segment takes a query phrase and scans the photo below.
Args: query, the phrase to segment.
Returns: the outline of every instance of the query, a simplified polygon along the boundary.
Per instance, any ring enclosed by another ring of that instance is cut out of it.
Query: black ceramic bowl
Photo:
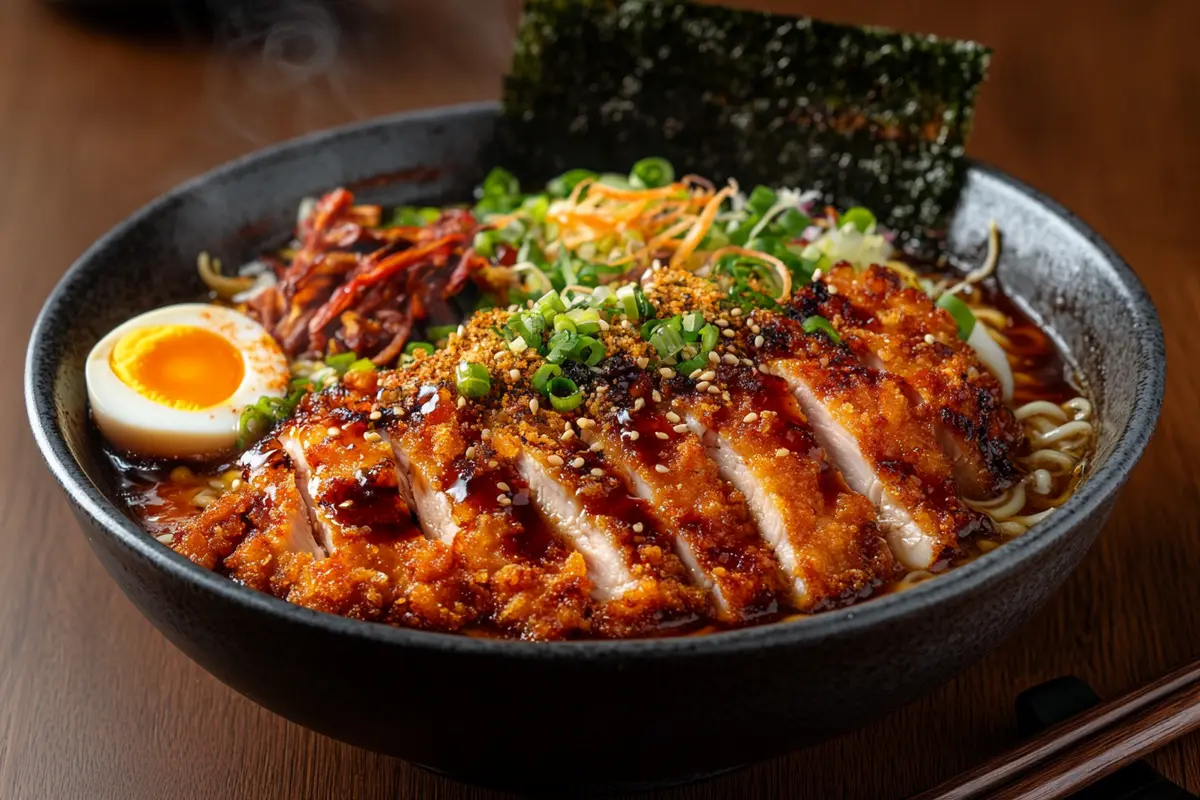
[[[988,651],[1036,610],[1085,554],[1153,431],[1162,397],[1165,369],[1162,335],[1152,304],[1128,266],[1086,226],[1054,202],[992,169],[973,165],[950,235],[952,251],[978,258],[989,218],[1006,234],[1000,277],[1007,290],[1055,332],[1087,382],[1101,421],[1098,448],[1090,476],[1071,500],[1032,532],[956,571],[907,591],[806,620],[680,640],[550,643],[492,641],[399,629],[316,613],[249,590],[194,565],[146,535],[122,508],[88,417],[83,370],[84,357],[101,335],[134,313],[199,296],[194,256],[205,248],[235,263],[291,228],[299,199],[341,184],[388,203],[463,200],[487,170],[483,157],[498,115],[493,104],[407,114],[312,136],[241,159],[181,187],[135,214],[93,246],[63,278],[36,323],[27,355],[27,409],[38,442],[102,563],[140,610],[176,645],[215,676],[269,709],[333,737],[482,784],[563,789],[683,780],[771,756],[849,729],[927,692]]]

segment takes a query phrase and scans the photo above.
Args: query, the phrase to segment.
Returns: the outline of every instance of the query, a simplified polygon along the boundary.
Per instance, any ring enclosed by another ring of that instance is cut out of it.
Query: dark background
[[[28,435],[20,387],[24,347],[35,313],[56,279],[91,241],[155,195],[232,157],[314,129],[403,109],[496,97],[509,50],[516,5],[506,0],[357,0],[351,19],[331,17],[319,3],[292,0],[286,25],[267,36],[252,16],[225,20],[214,38],[193,25],[184,37],[165,34],[141,16],[137,31],[116,33],[31,0],[0,0],[0,374],[0,621],[0,798],[483,798],[493,796],[321,737],[262,710],[217,682],[175,650],[128,604],[91,555]],[[1024,688],[1061,674],[1075,673],[1110,697],[1200,654],[1199,370],[1200,264],[1196,242],[1200,221],[1200,65],[1200,4],[1193,0],[928,0],[919,4],[886,0],[778,1],[743,5],[981,40],[996,49],[969,152],[1046,191],[1081,215],[1124,254],[1145,281],[1163,316],[1171,365],[1164,421],[1093,552],[1051,603],[1004,646],[931,696],[851,736],[661,797],[900,797],[930,785],[1010,745],[1016,736],[1011,701]],[[1194,735],[1155,754],[1153,765],[1193,791],[1200,791],[1200,736]],[[504,736],[504,726],[480,709],[479,735]],[[581,754],[580,769],[603,770]]]

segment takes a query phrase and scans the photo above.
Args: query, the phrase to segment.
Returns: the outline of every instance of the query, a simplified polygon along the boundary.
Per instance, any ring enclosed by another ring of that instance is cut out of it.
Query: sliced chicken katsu
[[[501,456],[513,462],[529,489],[532,501],[553,531],[585,558],[597,605],[593,618],[594,633],[618,637],[649,633],[661,628],[678,626],[698,619],[705,607],[705,591],[688,584],[688,572],[674,550],[673,536],[663,532],[645,501],[631,495],[623,480],[611,471],[601,453],[592,450],[574,434],[571,422],[554,413],[539,412],[538,405],[519,393],[513,393],[508,404],[491,421],[494,445]]]
[[[684,390],[672,398],[689,429],[701,438],[721,476],[744,495],[753,518],[790,581],[792,606],[809,611],[868,593],[874,586],[892,577],[894,564],[886,543],[875,522],[874,505],[865,497],[849,489],[838,472],[829,466],[797,404],[783,380],[744,366],[722,364],[704,372],[693,389],[688,381],[675,382]],[[709,387],[719,387],[721,394],[709,393]]]
[[[755,337],[758,360],[786,382],[812,427],[815,438],[833,464],[840,470],[850,488],[868,497],[879,511],[879,523],[898,562],[910,569],[925,569],[957,549],[959,538],[971,535],[986,527],[986,519],[963,505],[953,480],[950,460],[941,450],[929,422],[911,406],[904,384],[892,375],[866,367],[845,345],[835,345],[823,331],[805,333],[799,321],[775,313],[759,312],[752,318],[761,331]]]
[[[828,319],[859,360],[900,377],[911,390],[910,399],[931,419],[944,451],[952,460],[956,480],[966,495],[975,498],[991,497],[1011,485],[1017,474],[1011,456],[1022,442],[1022,428],[1004,402],[1000,383],[982,364],[973,349],[958,337],[957,325],[949,313],[937,307],[925,292],[905,284],[899,273],[879,265],[860,272],[845,263],[833,269],[822,281],[811,284],[795,301],[807,317],[816,314]]]
[[[279,432],[278,441],[294,466],[298,488],[309,509],[314,531],[328,558],[306,570],[288,595],[290,601],[316,609],[363,619],[387,618],[413,627],[456,628],[476,617],[483,593],[472,577],[456,567],[450,546],[427,540],[421,533],[399,491],[396,466],[389,446],[377,431],[368,431],[369,417],[359,409],[349,391],[340,387],[312,396],[293,421]],[[372,381],[370,373],[356,380]]]
[[[486,587],[490,597],[489,621],[502,629],[530,639],[562,639],[589,629],[590,586],[584,556],[569,549],[551,532],[530,501],[530,489],[511,460],[497,451],[486,423],[487,407],[476,403],[459,404],[452,389],[433,385],[414,386],[402,381],[386,384],[380,396],[389,408],[385,429],[398,463],[398,475],[412,501],[427,536],[451,547],[458,561]]]
[[[678,413],[661,408],[654,400],[654,385],[648,374],[623,359],[609,368],[604,380],[609,387],[591,407],[592,416],[574,420],[584,439],[599,447],[607,463],[626,478],[634,494],[648,502],[662,530],[674,532],[676,551],[691,573],[693,582],[710,591],[714,615],[721,620],[741,621],[778,610],[780,597],[787,595],[783,577],[769,547],[756,530],[741,494],[722,479],[699,438],[686,427]]]

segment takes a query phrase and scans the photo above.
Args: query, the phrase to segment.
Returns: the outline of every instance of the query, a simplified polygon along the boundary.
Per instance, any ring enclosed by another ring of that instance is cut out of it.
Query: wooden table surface
[[[234,25],[214,44],[199,38],[115,35],[71,20],[34,0],[0,1],[0,278],[0,371],[11,376],[0,388],[0,671],[0,798],[484,798],[492,795],[311,733],[252,704],[192,664],[135,611],[93,558],[28,433],[20,385],[25,343],[36,312],[57,278],[90,242],[161,191],[239,154],[311,130],[401,109],[495,97],[509,53],[514,6],[506,0],[359,0],[375,20],[340,28],[311,2],[292,0],[293,26],[256,41]],[[893,798],[924,788],[1008,746],[1015,738],[1012,699],[1021,689],[1062,674],[1077,674],[1110,697],[1200,654],[1200,470],[1200,343],[1192,326],[1200,315],[1200,134],[1199,4],[1194,0],[1011,0],[931,0],[917,5],[878,0],[778,2],[759,6],[981,40],[996,48],[991,79],[983,91],[971,153],[1047,191],[1090,222],[1131,262],[1148,286],[1163,317],[1171,363],[1163,421],[1098,544],[1050,604],[1003,646],[934,694],[852,735],[712,781],[660,794],[672,798],[742,797]],[[1153,765],[1193,791],[1200,791],[1200,736],[1194,735],[1154,755]],[[282,41],[297,30],[317,31],[306,49]]]

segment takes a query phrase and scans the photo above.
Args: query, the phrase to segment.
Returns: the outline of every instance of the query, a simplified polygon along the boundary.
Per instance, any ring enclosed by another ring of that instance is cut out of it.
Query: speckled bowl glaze
[[[678,781],[775,755],[853,728],[927,692],[987,652],[1036,610],[1085,554],[1155,427],[1164,387],[1165,353],[1155,310],[1130,268],[1093,232],[1059,205],[991,168],[973,165],[949,238],[952,252],[973,260],[983,253],[987,221],[994,219],[1006,234],[1000,279],[1011,294],[1056,334],[1087,383],[1101,422],[1092,474],[1068,503],[1030,533],[956,571],[907,591],[807,620],[678,640],[554,643],[503,642],[400,629],[316,613],[249,590],[192,564],[146,535],[121,506],[87,411],[82,363],[91,346],[108,330],[136,313],[199,295],[194,256],[204,248],[235,264],[291,228],[299,199],[344,184],[365,198],[394,203],[463,200],[482,175],[498,109],[488,104],[440,109],[379,120],[305,138],[246,157],[178,188],[135,214],[86,251],[50,296],[31,336],[26,371],[27,409],[39,445],[101,562],[139,609],[180,649],[232,688],[291,720],[352,744],[398,756],[462,779],[489,785],[568,791]]]

